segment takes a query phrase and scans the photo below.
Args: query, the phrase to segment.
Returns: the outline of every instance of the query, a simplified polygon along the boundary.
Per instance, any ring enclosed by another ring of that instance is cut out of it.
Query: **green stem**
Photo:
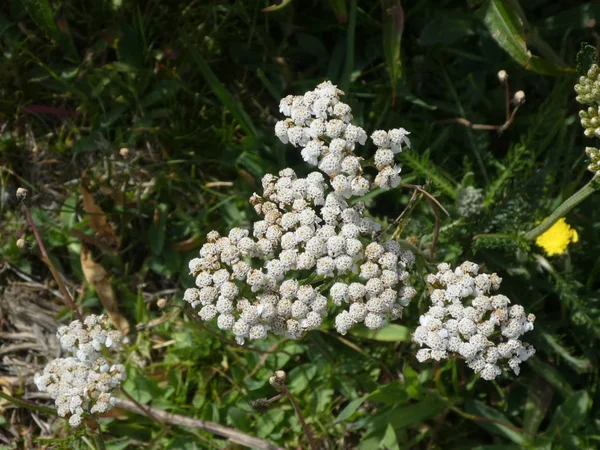
[[[106,450],[105,443],[102,434],[99,421],[97,420],[95,416],[90,416],[90,420],[93,425],[89,430],[95,444],[96,450]]]
[[[106,447],[103,439],[101,435],[99,434],[94,433],[93,436],[94,443],[96,448],[96,450],[106,450]]]
[[[28,401],[13,397],[11,395],[7,394],[0,389],[0,397],[19,407],[20,407],[40,412],[41,413],[54,416],[58,415],[54,409],[29,402]]]
[[[525,239],[530,241],[536,238],[552,227],[558,220],[566,215],[570,211],[590,195],[598,189],[595,186],[598,177],[595,177],[584,186],[581,189],[566,200],[548,217],[539,225],[525,234]]]

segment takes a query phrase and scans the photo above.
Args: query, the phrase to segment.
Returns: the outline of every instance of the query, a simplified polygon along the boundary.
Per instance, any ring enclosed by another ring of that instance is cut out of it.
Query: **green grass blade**
[[[187,46],[193,61],[214,93],[225,107],[229,110],[240,125],[249,138],[255,141],[257,132],[249,116],[243,108],[236,102],[199,52],[190,46]]]
[[[348,91],[351,80],[353,68],[354,68],[355,41],[356,27],[357,5],[357,0],[351,0],[350,11],[347,33],[346,46],[346,54],[344,70],[341,83],[341,89],[344,91]]]
[[[395,103],[397,91],[397,85],[402,73],[401,50],[402,35],[404,28],[404,10],[400,0],[383,0],[382,4],[383,8],[383,41],[385,58],[392,89],[392,103]]]

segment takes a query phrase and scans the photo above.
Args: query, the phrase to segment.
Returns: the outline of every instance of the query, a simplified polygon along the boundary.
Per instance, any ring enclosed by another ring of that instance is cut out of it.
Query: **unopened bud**
[[[19,238],[16,242],[17,247],[21,249],[25,248],[27,245],[27,241],[23,238]]]
[[[500,83],[505,84],[508,78],[508,75],[506,71],[504,70],[500,70],[497,75]]]
[[[259,398],[259,399],[249,402],[250,406],[256,411],[260,413],[264,413],[268,411],[270,404],[269,400],[266,398]]]
[[[27,202],[29,193],[27,189],[23,188],[18,188],[16,192],[16,197],[19,202],[23,203]]]
[[[158,308],[163,309],[167,304],[167,299],[163,298],[160,298],[157,302],[157,304]]]
[[[124,147],[120,149],[119,153],[121,157],[125,158],[129,156],[129,149]]]
[[[514,94],[513,101],[515,102],[513,103],[520,104],[524,103],[525,99],[525,95],[524,91],[520,90]]]
[[[279,370],[274,373],[274,374],[269,380],[269,382],[272,386],[274,388],[278,391],[282,390],[286,380],[286,375],[284,371],[280,370]]]

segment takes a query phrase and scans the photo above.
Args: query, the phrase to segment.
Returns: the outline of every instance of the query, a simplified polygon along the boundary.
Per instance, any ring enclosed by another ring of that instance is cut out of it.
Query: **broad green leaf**
[[[493,434],[505,437],[519,445],[525,446],[529,441],[528,435],[518,431],[514,425],[499,411],[487,405],[480,401],[468,399],[465,403],[465,411],[470,414],[488,419],[490,421],[480,420],[476,420],[474,423]],[[507,426],[502,425],[504,422]]]
[[[523,66],[528,69],[541,74],[550,75],[566,75],[574,72],[570,68],[559,66],[539,57],[532,55],[527,46],[523,24],[523,20],[520,14],[520,8],[515,0],[488,0],[479,11],[485,24],[496,42],[516,61]]]
[[[388,423],[384,436],[379,445],[379,449],[380,448],[387,450],[400,450],[396,433],[392,425]]]
[[[51,39],[57,40],[59,34],[52,9],[48,0],[20,0],[28,14],[36,25]]]
[[[383,16],[383,29],[384,51],[386,63],[392,87],[392,102],[395,103],[398,81],[402,73],[401,50],[402,35],[404,28],[404,10],[400,0],[383,0],[382,4]]]
[[[365,327],[356,328],[351,330],[350,333],[355,336],[384,342],[409,342],[411,333],[407,327],[395,324],[389,324],[378,330],[371,330]]]
[[[257,436],[263,438],[270,436],[273,432],[283,421],[285,417],[285,412],[280,408],[273,408],[265,413],[260,415],[255,427]]]
[[[316,375],[319,367],[315,364],[308,363],[298,366],[290,371],[287,377],[289,390],[293,393],[299,393],[308,388],[311,381]]]
[[[561,405],[557,409],[548,428],[549,433],[554,436],[559,435],[563,435],[581,426],[585,423],[584,420],[591,406],[592,402],[589,394],[585,391],[578,391],[573,394]]]

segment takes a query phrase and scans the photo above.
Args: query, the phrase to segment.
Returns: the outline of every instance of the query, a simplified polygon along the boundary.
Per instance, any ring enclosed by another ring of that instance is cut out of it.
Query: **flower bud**
[[[515,104],[521,104],[525,102],[525,95],[524,91],[520,90],[514,94],[513,100]]]
[[[498,77],[498,79],[501,84],[505,84],[508,78],[508,75],[506,71],[504,70],[500,70],[497,75]]]

